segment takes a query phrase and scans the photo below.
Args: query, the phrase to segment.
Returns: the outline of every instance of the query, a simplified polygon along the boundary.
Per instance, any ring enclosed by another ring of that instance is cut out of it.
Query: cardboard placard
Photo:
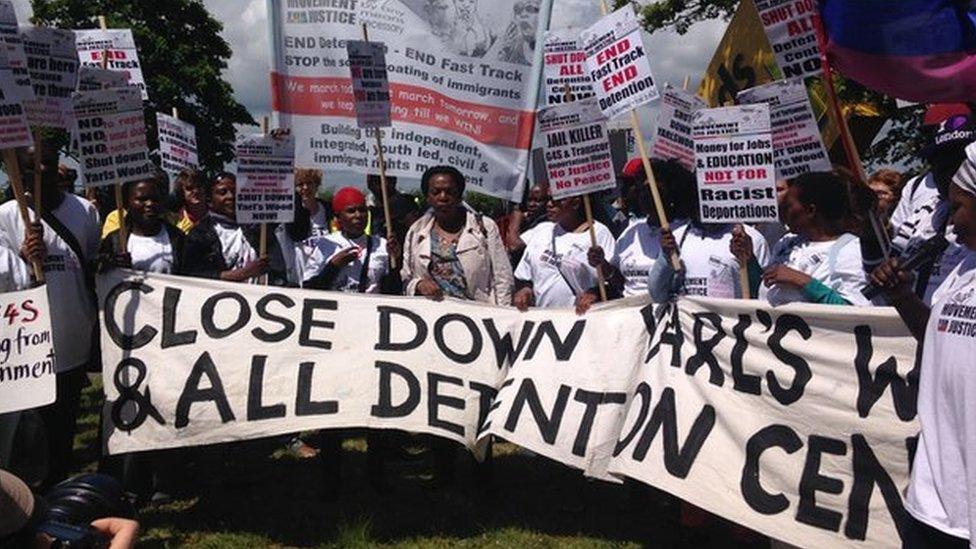
[[[254,134],[237,136],[236,146],[238,166],[236,192],[237,223],[291,223],[294,219],[295,200],[294,175],[295,142],[294,136],[290,134],[279,136]]]
[[[692,136],[693,117],[696,111],[706,107],[705,102],[696,95],[683,91],[668,84],[665,88],[661,104],[655,140],[649,156],[663,160],[675,159],[690,171],[694,171],[694,148]]]
[[[74,31],[79,60],[82,66],[104,68],[124,73],[129,84],[140,88],[143,101],[149,98],[134,38],[131,29],[85,29]],[[104,62],[106,55],[108,60]]]
[[[775,170],[769,107],[765,104],[704,109],[696,111],[693,132],[701,219],[702,223],[741,223],[774,222],[778,220],[775,187]]]
[[[603,18],[580,34],[579,44],[586,54],[586,64],[600,108],[606,117],[610,118],[657,99],[659,95],[642,39],[642,30],[631,6],[627,5]]]
[[[584,51],[580,49],[578,43],[579,29],[569,28],[548,30],[545,35],[544,50],[544,66],[543,73],[545,100],[545,105],[549,106],[563,103],[566,95],[566,86],[568,85],[574,101],[587,99],[595,95],[586,65],[586,56]]]
[[[785,78],[819,76],[822,72],[821,60],[816,31],[816,21],[819,17],[816,0],[755,0],[761,21],[777,62]]]
[[[384,44],[378,42],[356,41],[346,41],[357,121],[357,125],[362,128],[388,127],[392,125],[390,95]]]
[[[141,180],[152,174],[155,167],[150,160],[147,142],[141,92],[135,85],[120,88],[74,93],[75,134],[78,139],[79,165],[85,186],[101,186]]]
[[[615,188],[616,182],[606,121],[593,98],[582,101],[551,106],[539,111],[539,130],[543,137],[546,168],[551,193],[555,200]]]
[[[794,79],[778,81],[740,92],[738,98],[740,104],[750,104],[765,103],[769,105],[773,135],[773,141],[776,176],[778,180],[791,178],[804,173],[833,170],[802,78]]]
[[[25,101],[34,99],[34,94],[27,65],[27,60],[14,6],[11,0],[0,0],[0,47],[5,51],[8,64],[13,72],[16,84],[15,92],[9,96],[7,100]]]
[[[44,406],[55,401],[56,395],[55,359],[46,285],[31,289],[0,294],[0,314],[4,315],[0,325],[0,414]]]
[[[196,142],[196,130],[192,124],[162,113],[156,113],[161,168],[173,177],[185,168],[197,168],[199,164]]]
[[[72,31],[45,27],[30,27],[23,31],[22,37],[35,99],[25,102],[28,120],[34,126],[69,129],[74,125],[72,95],[77,89],[78,72],[79,64]]]

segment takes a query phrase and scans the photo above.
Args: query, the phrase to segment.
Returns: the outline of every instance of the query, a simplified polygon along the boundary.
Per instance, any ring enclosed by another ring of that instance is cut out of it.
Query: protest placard
[[[209,280],[113,271],[100,279],[105,400],[103,440],[110,454],[208,444],[331,428],[397,429],[448,438],[475,450],[491,434],[600,478],[626,476],[662,489],[711,512],[790,544],[806,547],[897,547],[916,424],[915,341],[892,309],[796,305],[773,307],[758,301],[685,298],[669,304],[651,305],[646,297],[599,304],[582,317],[570,309],[516,311],[468,301],[382,300],[363,295],[253,286]]]
[[[32,289],[0,294],[0,312],[3,316],[3,321],[0,325],[0,414],[44,406],[56,401],[55,360],[46,286],[41,286]]]
[[[818,14],[816,0],[755,0],[761,21],[778,64],[785,78],[819,76],[822,70],[816,31]]]
[[[665,88],[660,108],[655,140],[651,152],[652,157],[665,160],[674,158],[690,171],[694,171],[694,149],[692,137],[692,128],[694,112],[707,106],[698,96],[673,87],[669,83]]]
[[[595,24],[580,33],[579,45],[586,55],[586,65],[599,106],[606,117],[610,118],[657,99],[659,95],[642,39],[642,30],[631,6],[627,5],[602,18]]]
[[[86,66],[80,66],[79,71],[78,84],[77,91],[92,91],[113,88],[120,88],[128,85],[129,76],[122,72],[98,67]]]
[[[707,223],[774,222],[778,220],[775,187],[775,170],[769,107],[765,104],[702,109],[694,115],[693,134],[701,221]]]
[[[832,170],[832,165],[822,139],[817,121],[813,113],[809,97],[802,78],[778,81],[740,92],[738,98],[740,104],[750,104],[765,103],[769,105],[773,139],[774,157],[777,179],[786,179],[805,173]]]
[[[301,166],[314,166],[330,172],[379,173],[377,146],[372,132],[358,128],[345,42],[362,39],[362,25],[367,27],[370,40],[385,44],[393,126],[382,131],[387,174],[419,179],[427,168],[448,163],[466,175],[468,189],[518,202],[526,175],[541,77],[543,32],[547,28],[552,0],[496,0],[489,7],[472,2],[427,4],[409,1],[311,3],[269,0],[268,13],[271,24],[272,70],[272,104],[280,126],[290,128],[296,137],[296,163]]]
[[[73,104],[72,95],[77,89],[78,70],[79,64],[75,47],[75,37],[73,31],[43,27],[30,27],[23,31],[22,38],[35,99],[24,102],[28,120],[33,126],[69,129],[73,126]]]
[[[587,100],[550,106],[538,112],[539,128],[544,140],[544,152],[550,191],[554,199],[559,199],[582,195],[616,187],[616,182],[606,121],[593,98]]]
[[[292,134],[277,136],[257,134],[243,134],[238,136],[236,143],[236,153],[238,164],[236,192],[236,203],[237,219],[238,223],[291,223],[294,219],[294,176],[295,140]]]
[[[17,82],[17,77],[7,58],[5,49],[0,48],[0,150],[32,145],[33,141],[24,106],[19,98],[21,90]]]
[[[82,66],[103,68],[124,73],[129,84],[136,86],[141,90],[143,101],[149,98],[134,38],[131,29],[85,29],[75,31],[78,58]]]
[[[355,106],[357,125],[361,128],[391,127],[391,103],[384,44],[375,42],[351,40],[346,42]]]
[[[195,127],[191,124],[168,115],[156,112],[161,168],[172,176],[176,176],[182,169],[198,167],[198,155],[196,145],[196,134]]]
[[[0,0],[0,46],[6,52],[7,61],[13,72],[16,84],[15,92],[8,97],[9,100],[24,101],[35,99],[27,64],[27,60],[14,6],[11,0]]]
[[[73,130],[78,139],[79,163],[85,186],[101,186],[141,180],[152,173],[154,166],[149,158],[141,93],[136,86],[74,93],[74,117],[76,124]]]
[[[543,73],[545,96],[545,105],[549,106],[564,103],[567,86],[575,102],[595,96],[586,64],[586,56],[578,43],[579,28],[563,28],[546,31],[544,41],[544,69]]]

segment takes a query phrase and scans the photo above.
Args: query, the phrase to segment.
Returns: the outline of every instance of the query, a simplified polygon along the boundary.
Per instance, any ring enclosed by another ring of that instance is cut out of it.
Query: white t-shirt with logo
[[[703,296],[717,298],[741,298],[739,262],[730,251],[733,225],[707,225],[687,224],[674,230],[673,235],[679,246],[681,260],[685,266],[683,295]],[[748,225],[743,225],[745,232],[752,239],[753,253],[760,266],[765,266],[769,259],[769,250],[765,238],[755,229]]]
[[[31,280],[27,264],[20,257],[18,252],[0,245],[0,293],[14,292],[29,287]]]
[[[646,218],[631,219],[628,226],[616,240],[616,253],[610,262],[619,269],[625,280],[623,293],[625,297],[647,294],[648,273],[656,260],[661,254],[660,239],[660,227],[649,225]],[[672,221],[671,226],[672,230],[683,225],[684,221]]]
[[[368,280],[365,293],[379,293],[381,279],[389,270],[389,260],[384,237],[361,235],[357,238],[351,239],[338,232],[317,241],[316,246],[306,266],[304,276],[306,281],[320,274],[335,255],[351,247],[357,247],[359,251],[357,257],[339,271],[330,289],[345,292],[358,292],[364,263],[367,255],[367,242],[371,246],[366,273]]]
[[[92,262],[97,255],[100,239],[100,227],[98,212],[91,203],[77,196],[66,193],[60,205],[51,212],[72,234],[78,242],[84,257],[80,259],[43,219],[44,241],[47,253],[43,267],[51,312],[54,349],[57,356],[56,372],[65,372],[86,364],[90,358],[92,329],[97,321],[97,313],[86,285],[82,261]],[[0,244],[12,250],[19,250],[23,242],[25,232],[16,201],[12,200],[0,205]]]
[[[790,233],[781,238],[774,248],[770,265],[782,264],[795,270],[805,273],[833,290],[852,305],[867,306],[871,304],[860,291],[868,283],[864,272],[859,239],[853,235],[846,234],[837,239],[820,242],[812,242],[796,234]],[[761,283],[758,298],[766,300],[774,306],[797,302],[809,301],[801,289],[790,285],[775,285],[771,288]]]
[[[945,236],[949,244],[940,257],[932,265],[925,292],[922,298],[924,303],[929,307],[933,302],[933,298],[934,294],[943,283],[950,273],[952,273],[958,264],[970,253],[970,249],[956,243],[956,234],[951,230],[947,230]]]
[[[596,270],[588,265],[587,254],[591,246],[589,231],[577,232],[567,232],[558,224],[546,222],[532,230],[523,256],[514,273],[516,279],[533,282],[536,307],[571,307],[575,304],[576,296],[597,285],[598,277]],[[615,241],[610,229],[598,222],[594,222],[597,244],[603,249],[606,257],[615,257]]]
[[[147,272],[169,274],[173,273],[174,254],[168,231],[161,226],[159,232],[152,236],[144,236],[130,233],[127,242],[127,250],[130,255],[133,269]]]
[[[891,242],[894,256],[910,257],[920,245],[935,236],[945,225],[948,215],[948,204],[940,197],[933,173],[927,173],[920,182],[917,178],[907,182],[898,204],[891,217],[890,222],[893,232]]]
[[[241,226],[226,218],[217,214],[211,213],[215,220],[214,227],[221,245],[222,256],[229,270],[239,269],[258,258],[258,254],[247,239]]]
[[[952,536],[970,539],[972,530],[976,523],[976,360],[976,253],[970,250],[934,294],[931,315],[927,325],[920,368],[918,415],[921,429],[905,508],[918,520]]]

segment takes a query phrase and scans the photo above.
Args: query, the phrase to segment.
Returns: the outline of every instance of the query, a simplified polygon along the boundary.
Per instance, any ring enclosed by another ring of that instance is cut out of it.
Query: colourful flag
[[[973,101],[976,97],[976,0],[818,0],[827,40],[827,52],[835,69],[865,86],[901,99],[922,102]]]

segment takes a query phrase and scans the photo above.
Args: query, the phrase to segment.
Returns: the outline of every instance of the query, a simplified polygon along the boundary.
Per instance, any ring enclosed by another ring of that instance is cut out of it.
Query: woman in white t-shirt
[[[637,158],[629,161],[618,176],[627,205],[633,215],[628,225],[616,240],[615,253],[610,262],[608,278],[612,283],[619,283],[620,287],[614,289],[626,297],[647,294],[648,275],[652,266],[662,252],[660,245],[660,223],[641,160]],[[687,200],[675,199],[682,188],[694,188],[694,176],[675,160],[664,161],[654,159],[651,163],[660,196],[672,230],[685,224],[693,213],[678,206],[688,204]]]
[[[744,265],[748,272],[750,295],[755,296],[759,285],[762,268],[769,260],[768,244],[759,231],[748,225],[702,223],[698,221],[699,213],[696,184],[692,178],[682,178],[670,182],[668,187],[675,203],[675,210],[690,213],[690,222],[660,232],[660,245],[663,252],[655,261],[648,276],[648,290],[654,302],[665,302],[677,295],[703,296],[717,298],[742,298],[742,291],[739,272]],[[682,266],[680,271],[675,270],[670,259],[673,252],[679,253]]]
[[[781,220],[791,230],[774,245],[771,263],[762,274],[763,282],[758,296],[775,306],[795,302],[867,306],[871,303],[860,293],[865,284],[859,238],[844,231],[843,224],[849,212],[846,183],[839,175],[827,172],[804,174],[785,182],[785,188],[779,194],[779,208]]]
[[[259,257],[257,244],[252,241],[253,236],[236,222],[236,175],[224,172],[217,176],[207,192],[210,213],[195,226],[186,237],[182,265],[185,275],[236,282],[256,282],[258,277],[269,272],[269,260],[267,256]],[[276,242],[269,239],[269,244]]]
[[[334,193],[332,208],[339,226],[339,231],[318,240],[309,260],[306,265],[304,287],[358,293],[379,293],[382,277],[388,273],[390,253],[387,249],[387,240],[377,235],[366,235],[365,231],[368,214],[365,195],[354,187],[346,187]]]
[[[125,212],[124,220],[128,231],[125,252],[121,251],[119,229],[115,230],[106,235],[101,244],[99,254],[99,270],[103,271],[111,267],[130,268],[140,271],[165,274],[181,274],[180,264],[185,236],[177,227],[166,221],[162,206],[166,181],[166,175],[160,172],[155,177],[141,181],[128,183],[123,186],[123,196]]]
[[[596,269],[591,264],[589,253],[592,248],[589,226],[582,211],[582,199],[577,197],[550,200],[547,206],[549,218],[556,221],[541,224],[532,232],[524,253],[514,273],[518,289],[513,298],[513,304],[523,312],[531,306],[546,308],[576,306],[578,313],[585,312],[598,298],[598,277]],[[593,221],[597,244],[605,255],[612,257],[615,252],[615,240],[609,229],[601,223]]]
[[[976,371],[973,358],[976,354],[976,143],[967,148],[968,158],[954,178],[948,194],[952,213],[950,220],[959,245],[967,248],[968,252],[935,292],[930,310],[911,288],[912,274],[901,269],[898,260],[892,259],[879,266],[871,275],[872,282],[885,290],[885,295],[922,346],[918,399],[918,416],[921,428],[905,506],[911,517],[903,535],[904,546],[915,548],[964,548],[970,545],[976,526]]]

